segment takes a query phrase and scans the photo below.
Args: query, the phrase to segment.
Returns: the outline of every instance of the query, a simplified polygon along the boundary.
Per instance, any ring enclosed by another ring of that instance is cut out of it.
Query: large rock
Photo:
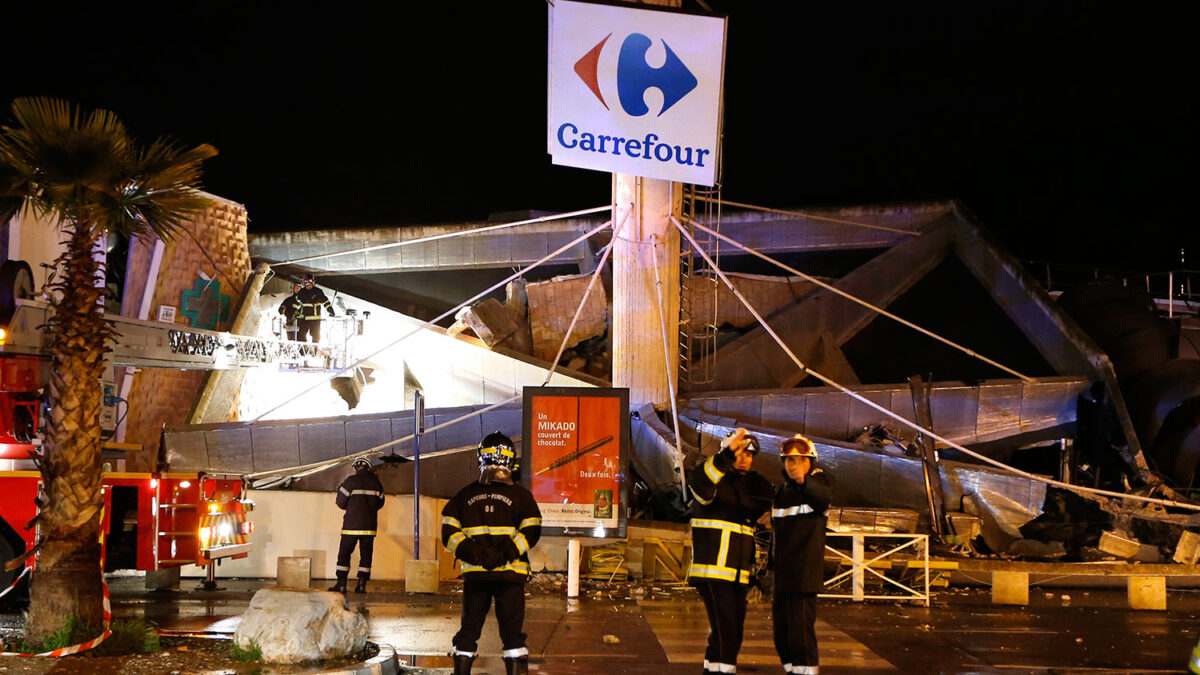
[[[328,591],[270,588],[263,588],[256,593],[234,635],[234,644],[243,649],[252,649],[252,642],[261,649],[263,661],[275,663],[293,663],[337,658],[353,654],[363,649],[368,633],[367,621],[363,616],[348,609],[342,594]]]

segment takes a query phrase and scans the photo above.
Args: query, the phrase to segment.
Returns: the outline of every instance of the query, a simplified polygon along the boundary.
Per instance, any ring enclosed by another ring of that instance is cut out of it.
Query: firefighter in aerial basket
[[[741,427],[723,440],[719,451],[689,472],[689,486],[693,499],[693,517],[691,521],[693,561],[688,574],[688,582],[696,588],[704,603],[710,628],[703,666],[703,673],[734,673],[742,640],[747,603],[747,591],[755,573],[755,523],[770,507],[774,489],[766,478],[750,468],[759,447],[758,440]]]
[[[283,300],[278,309],[279,314],[283,315],[285,320],[284,327],[285,335],[286,339],[294,341],[297,339],[299,302],[298,295],[303,287],[299,282],[292,285],[292,294]]]
[[[478,445],[479,479],[462,488],[443,508],[442,540],[447,549],[462,563],[463,597],[461,626],[453,641],[454,675],[469,674],[477,654],[478,641],[487,614],[494,598],[507,675],[528,674],[528,653],[523,625],[525,609],[525,584],[530,575],[529,551],[537,542],[541,533],[541,514],[533,496],[526,488],[514,482],[513,473],[518,468],[513,440],[498,431],[485,436]]]
[[[774,574],[773,621],[774,643],[786,673],[819,674],[817,642],[815,628],[817,594],[823,589],[823,565],[827,514],[832,492],[829,478],[816,465],[817,449],[810,439],[798,434],[782,442],[780,452],[785,481],[775,493],[771,514],[773,538],[770,562]]]
[[[304,287],[295,295],[296,317],[298,325],[298,334],[295,339],[299,341],[310,341],[314,343],[319,343],[321,338],[321,313],[323,307],[331,317],[335,316],[332,303],[323,291],[315,286],[315,278],[309,274],[304,276]]]
[[[377,533],[377,516],[384,503],[384,493],[382,484],[372,468],[370,460],[360,456],[353,463],[355,473],[344,480],[336,495],[336,505],[345,511],[344,515],[336,566],[336,583],[328,590],[346,593],[352,553],[357,545],[359,550],[358,580],[354,592],[360,594],[366,594],[366,585],[371,573],[374,540]]]

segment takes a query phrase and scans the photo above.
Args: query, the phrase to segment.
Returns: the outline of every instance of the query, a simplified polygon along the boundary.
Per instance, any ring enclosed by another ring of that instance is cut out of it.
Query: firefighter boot
[[[343,576],[339,576],[337,579],[335,584],[328,589],[330,591],[339,592],[343,594],[347,593],[347,578]]]
[[[472,669],[472,665],[475,657],[455,654],[453,658],[453,675],[470,675]]]
[[[505,658],[504,661],[506,675],[528,675],[528,657],[521,657],[519,658]]]
[[[366,589],[367,579],[360,576],[357,581],[354,593],[359,594],[364,594],[368,591]]]

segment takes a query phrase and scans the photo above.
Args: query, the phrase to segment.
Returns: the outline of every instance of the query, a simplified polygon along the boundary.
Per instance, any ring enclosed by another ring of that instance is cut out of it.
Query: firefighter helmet
[[[721,444],[721,448],[732,447],[739,431],[742,432],[741,439],[741,451],[753,455],[757,454],[761,448],[760,443],[756,436],[745,433],[745,429],[737,429],[727,434]]]
[[[807,457],[813,460],[817,460],[817,453],[815,445],[811,440],[800,434],[795,434],[794,436],[785,440],[781,443],[780,452],[781,459],[791,456],[802,457]]]
[[[514,445],[512,439],[496,430],[484,437],[478,445],[478,462],[481,469],[491,466],[504,468],[514,472],[517,467]]]
[[[359,457],[354,460],[352,465],[355,470],[366,469],[371,468],[371,464],[370,460],[365,457]]]
[[[743,437],[743,441],[742,452],[752,455],[756,455],[760,450],[760,443],[756,436],[747,434]]]

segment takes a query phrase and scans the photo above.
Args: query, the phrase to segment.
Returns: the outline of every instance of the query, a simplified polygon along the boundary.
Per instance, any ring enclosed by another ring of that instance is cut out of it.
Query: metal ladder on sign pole
[[[679,379],[681,392],[712,381],[715,375],[717,339],[718,277],[688,243],[684,241],[680,256]],[[719,266],[720,241],[715,237],[692,227],[693,222],[701,222],[718,232],[720,228],[720,183],[710,189],[689,184],[684,186],[682,210],[689,233]]]

